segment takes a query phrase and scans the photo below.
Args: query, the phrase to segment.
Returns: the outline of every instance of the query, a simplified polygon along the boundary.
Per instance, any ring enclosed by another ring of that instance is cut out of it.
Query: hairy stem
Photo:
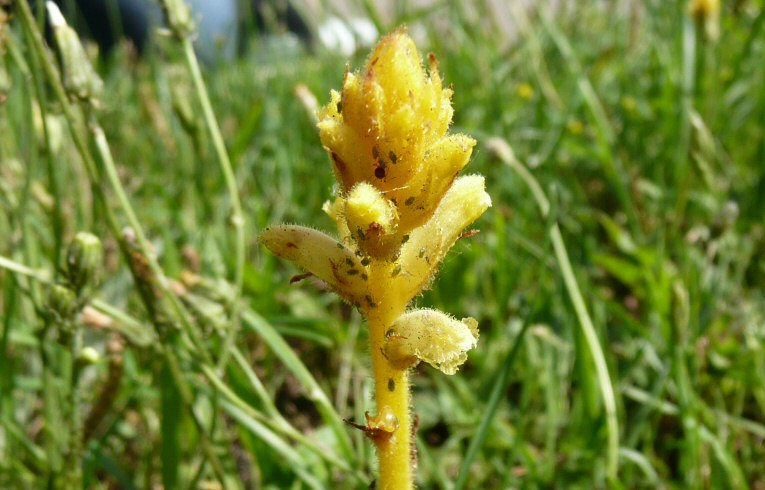
[[[378,416],[384,412],[386,407],[397,417],[398,427],[392,434],[374,438],[379,460],[379,481],[377,487],[384,490],[406,490],[413,488],[413,470],[411,462],[411,426],[409,409],[410,401],[408,370],[395,367],[389,363],[384,350],[386,335],[392,324],[403,312],[406,304],[401,304],[388,294],[386,287],[391,274],[391,264],[387,263],[373,264],[370,276],[371,297],[375,304],[364,311],[369,324],[373,370],[375,382],[375,396]]]

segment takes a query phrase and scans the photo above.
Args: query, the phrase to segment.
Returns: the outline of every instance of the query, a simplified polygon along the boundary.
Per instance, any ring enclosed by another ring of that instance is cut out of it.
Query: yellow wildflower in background
[[[534,90],[532,86],[528,83],[519,83],[516,87],[516,93],[524,100],[528,101],[532,99],[534,95]]]
[[[719,37],[719,33],[720,11],[721,7],[720,0],[690,0],[688,7],[690,13],[699,24],[703,26],[706,37],[712,41],[716,41]]]
[[[689,4],[689,9],[692,15],[696,17],[708,17],[718,15],[720,10],[720,0],[691,0]]]

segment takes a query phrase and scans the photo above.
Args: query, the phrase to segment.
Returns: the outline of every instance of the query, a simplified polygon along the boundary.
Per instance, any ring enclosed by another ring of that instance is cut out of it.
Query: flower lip
[[[459,321],[437,310],[427,309],[418,309],[407,312],[399,317],[388,332],[385,352],[390,362],[405,367],[410,367],[421,361],[425,361],[446,374],[454,374],[467,358],[467,351],[476,346],[479,337],[476,319],[464,318]]]

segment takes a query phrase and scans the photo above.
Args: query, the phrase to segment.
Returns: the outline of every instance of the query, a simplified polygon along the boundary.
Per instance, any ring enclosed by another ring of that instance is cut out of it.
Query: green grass
[[[375,11],[375,21],[388,28],[407,21],[423,52],[434,51],[447,83],[454,84],[455,129],[480,140],[468,171],[484,174],[494,205],[475,226],[482,233],[459,241],[431,288],[416,303],[479,319],[481,340],[458,375],[449,378],[425,366],[415,369],[413,410],[419,417],[417,476],[421,488],[499,488],[530,487],[761,488],[765,483],[765,141],[765,9],[761,0],[722,6],[719,40],[709,39],[680,2],[648,1],[615,12],[588,2],[554,12],[501,7],[503,15],[489,15],[487,3],[438,2],[423,12],[402,1],[392,18]],[[332,194],[333,174],[309,113],[293,92],[302,83],[323,103],[341,85],[346,63],[358,68],[364,52],[351,59],[271,41],[254,41],[240,60],[204,70],[204,78],[233,169],[245,218],[241,301],[236,302],[237,241],[227,183],[179,43],[163,38],[144,60],[133,62],[123,49],[98,65],[107,88],[89,122],[105,132],[100,146],[81,118],[83,103],[70,103],[83,146],[77,148],[61,103],[18,17],[3,31],[0,124],[0,488],[79,487],[78,464],[86,487],[253,488],[365,488],[374,477],[372,445],[341,419],[360,420],[373,406],[366,331],[359,314],[311,280],[289,284],[298,270],[266,253],[256,242],[258,230],[282,221],[334,228],[320,207]],[[50,314],[49,282],[62,282],[66,244],[81,229],[101,237],[106,252],[102,284],[83,300],[116,319],[104,330]],[[197,270],[202,282],[189,287],[175,306],[145,259],[146,244],[122,238],[131,208],[167,277],[179,280],[186,270]],[[80,345],[94,347],[102,358],[91,365],[75,360]],[[238,310],[242,321],[230,350],[225,347]],[[505,15],[514,22],[511,34],[494,20]],[[33,106],[46,114],[47,142]],[[109,181],[108,147],[118,181]],[[605,409],[612,390],[615,413]]]

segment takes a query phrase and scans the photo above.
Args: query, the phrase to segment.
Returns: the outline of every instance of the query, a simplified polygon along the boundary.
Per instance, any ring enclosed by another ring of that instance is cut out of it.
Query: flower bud
[[[79,292],[86,287],[97,285],[99,281],[103,258],[103,248],[99,239],[95,236],[86,232],[79,232],[70,243],[67,252],[67,278],[72,288]]]
[[[374,186],[362,181],[351,190],[345,202],[345,214],[348,228],[362,249],[371,255],[377,257],[388,255],[392,250],[395,244],[395,233],[397,226],[398,217],[395,206],[389,201]]]
[[[160,2],[166,16],[167,22],[174,35],[179,38],[184,38],[194,32],[195,26],[193,21],[190,6],[183,0],[161,0]]]
[[[96,364],[100,361],[101,357],[100,353],[96,349],[91,346],[86,346],[81,349],[78,356],[78,361],[84,364]]]
[[[53,1],[47,1],[46,6],[50,23],[57,46],[63,74],[64,87],[70,95],[84,100],[97,99],[101,95],[103,88],[103,83],[99,76],[95,73],[76,32],[68,26],[58,6]]]
[[[57,321],[67,320],[72,318],[76,312],[78,307],[77,295],[69,287],[57,284],[50,287],[48,292],[47,305],[48,310],[52,317]]]

